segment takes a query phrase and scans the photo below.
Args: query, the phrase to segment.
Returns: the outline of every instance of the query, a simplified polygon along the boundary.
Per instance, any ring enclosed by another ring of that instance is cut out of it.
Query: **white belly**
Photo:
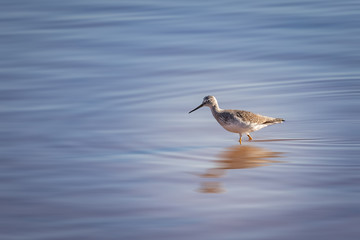
[[[227,124],[222,125],[225,130],[235,133],[243,134],[244,133],[248,133],[262,129],[263,128],[267,126],[262,124],[260,124],[262,125],[249,123],[239,122],[240,123],[232,124]]]

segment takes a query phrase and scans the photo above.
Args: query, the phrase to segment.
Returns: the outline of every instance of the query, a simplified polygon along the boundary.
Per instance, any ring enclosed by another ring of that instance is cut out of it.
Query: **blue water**
[[[360,4],[356,1],[176,1],[79,1],[18,1],[2,1],[0,12],[0,207],[0,239],[14,240],[85,239],[225,239],[309,239],[360,239],[360,198],[360,111],[360,27]],[[284,124],[271,126],[253,134],[254,142],[244,141],[242,146],[237,145],[238,135],[224,131],[216,122],[208,109],[203,108],[189,115],[188,111],[199,105],[205,95],[216,95],[221,108],[234,108],[286,119]]]

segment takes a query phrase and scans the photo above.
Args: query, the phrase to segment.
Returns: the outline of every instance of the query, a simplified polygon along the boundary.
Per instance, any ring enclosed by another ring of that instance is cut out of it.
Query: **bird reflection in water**
[[[226,170],[233,169],[240,169],[253,168],[270,165],[270,164],[275,163],[282,162],[274,159],[280,158],[282,153],[280,152],[274,152],[261,148],[253,146],[234,146],[227,149],[222,153],[220,154],[219,158],[216,162],[218,166],[214,168],[208,169],[205,173],[200,175],[201,177],[206,178],[219,178],[226,174]],[[202,183],[199,191],[205,193],[220,193],[225,191],[222,187],[220,182],[208,181]]]

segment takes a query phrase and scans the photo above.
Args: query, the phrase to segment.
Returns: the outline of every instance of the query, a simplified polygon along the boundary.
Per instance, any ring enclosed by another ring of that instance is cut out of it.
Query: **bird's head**
[[[206,96],[203,98],[203,102],[197,107],[189,112],[190,113],[204,106],[206,106],[210,107],[215,106],[217,105],[217,101],[215,97],[213,96]]]

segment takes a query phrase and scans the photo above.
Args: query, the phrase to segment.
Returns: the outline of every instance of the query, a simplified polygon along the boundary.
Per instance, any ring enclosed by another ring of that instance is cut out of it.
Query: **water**
[[[1,160],[0,171],[1,239],[17,240],[68,239],[358,239],[360,235],[359,170],[360,35],[358,24],[360,7],[357,1],[177,1],[3,1],[0,11],[0,74],[1,78],[0,137]],[[222,129],[204,107],[188,116],[187,112],[200,104],[204,95],[216,95],[221,108],[237,108],[286,119],[284,124],[268,127],[252,135],[255,141],[238,146],[238,136]]]

